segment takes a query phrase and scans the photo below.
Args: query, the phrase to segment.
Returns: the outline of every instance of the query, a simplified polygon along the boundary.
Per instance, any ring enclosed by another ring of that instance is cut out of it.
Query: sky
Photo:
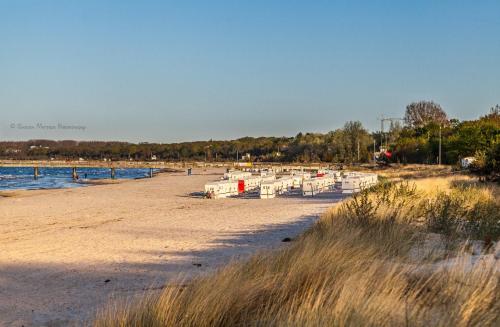
[[[371,131],[380,129],[379,116],[402,117],[407,103],[422,100],[434,100],[451,116],[462,120],[475,118],[488,112],[490,107],[500,102],[500,0],[464,1],[402,1],[358,1],[259,1],[134,1],[78,0],[56,1],[0,0],[0,140],[24,140],[33,138],[91,140],[115,140],[137,142],[173,142],[215,139],[233,139],[245,136],[292,136],[300,132],[325,132],[341,127],[347,120],[359,120]]]

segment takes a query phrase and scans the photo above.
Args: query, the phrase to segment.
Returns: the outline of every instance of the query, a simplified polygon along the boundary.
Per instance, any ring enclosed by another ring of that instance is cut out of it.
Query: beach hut
[[[291,191],[293,184],[293,178],[289,177],[283,177],[278,179],[277,179],[274,181],[274,185],[276,193],[279,194],[283,194]]]
[[[333,176],[335,182],[341,182],[342,178],[342,175],[340,171],[330,170],[329,170],[327,174],[328,175]]]
[[[238,193],[240,194],[245,192],[245,180],[238,180]]]
[[[356,193],[360,191],[361,189],[361,180],[359,176],[347,176],[342,179],[342,193],[347,194]]]
[[[260,198],[263,199],[268,199],[275,198],[276,196],[275,182],[273,181],[269,181],[265,182],[262,182],[260,188]]]
[[[322,178],[324,182],[324,189],[327,190],[331,190],[335,185],[335,176],[331,174],[327,174],[323,177]]]
[[[378,175],[371,173],[362,173],[358,172],[352,173],[346,173],[342,180],[342,192],[347,194],[354,193],[358,192],[362,190],[373,186],[378,183]]]
[[[274,181],[276,179],[276,175],[274,174],[268,174],[264,176],[261,176],[261,181],[264,182]]]
[[[239,183],[243,183],[245,193],[246,192],[252,191],[259,188],[261,184],[262,180],[263,179],[259,176],[252,176],[247,178],[241,179],[240,178]]]
[[[246,172],[238,170],[232,170],[230,171],[225,173],[224,175],[224,179],[227,180],[231,180],[235,181],[244,179],[248,178],[252,176],[252,173],[250,172]]]
[[[291,177],[284,177],[280,179],[281,183],[282,186],[285,191],[290,192],[293,187],[294,183],[294,179]]]
[[[303,196],[314,196],[318,194],[319,192],[318,181],[315,179],[307,179],[309,180],[304,180],[302,186],[302,190]]]
[[[260,170],[260,175],[263,176],[275,174],[275,173],[272,168],[265,168]]]
[[[308,172],[299,172],[293,171],[292,170],[291,175],[293,179],[293,184],[292,188],[301,188],[304,180],[312,179],[311,178],[311,174]]]
[[[238,195],[238,181],[227,181],[222,181],[210,182],[205,185],[205,193],[206,197],[215,199],[224,198],[231,196]]]

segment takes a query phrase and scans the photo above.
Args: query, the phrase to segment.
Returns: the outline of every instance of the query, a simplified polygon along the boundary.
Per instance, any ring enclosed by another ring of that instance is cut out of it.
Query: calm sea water
[[[39,168],[39,176],[36,181],[33,176],[34,174],[33,167],[0,167],[0,190],[40,189],[70,188],[86,186],[85,179],[91,180],[96,179],[103,179],[110,178],[110,169],[106,168],[80,168],[76,170],[79,176],[79,180],[75,182],[72,178],[72,168]],[[116,169],[115,174],[115,179],[133,179],[149,177],[149,169]]]

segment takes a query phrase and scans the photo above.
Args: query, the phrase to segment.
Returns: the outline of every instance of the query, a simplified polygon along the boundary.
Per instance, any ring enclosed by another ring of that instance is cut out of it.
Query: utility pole
[[[358,138],[357,143],[357,160],[359,164],[360,158],[360,143]]]
[[[384,142],[383,143],[384,133],[384,124],[385,118],[384,120],[384,115],[382,115],[381,118],[379,118],[381,122],[381,142],[380,140],[381,147],[383,146]]]
[[[438,164],[441,165],[442,151],[442,130],[441,132],[442,128],[440,124],[439,129],[439,151]]]
[[[239,161],[239,152],[237,149],[237,152],[236,157],[238,163]]]
[[[376,162],[376,141],[374,138],[373,143],[373,161]]]

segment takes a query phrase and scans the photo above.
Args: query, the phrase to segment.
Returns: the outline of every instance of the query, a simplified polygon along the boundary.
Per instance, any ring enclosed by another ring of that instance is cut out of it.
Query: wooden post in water
[[[150,168],[150,178],[153,178],[153,168]]]
[[[34,169],[34,180],[37,180],[39,175],[39,168],[35,166]]]
[[[72,170],[72,179],[75,180],[77,179],[77,172],[76,167],[73,167]]]
[[[115,169],[113,166],[111,169],[111,179],[115,179]]]

